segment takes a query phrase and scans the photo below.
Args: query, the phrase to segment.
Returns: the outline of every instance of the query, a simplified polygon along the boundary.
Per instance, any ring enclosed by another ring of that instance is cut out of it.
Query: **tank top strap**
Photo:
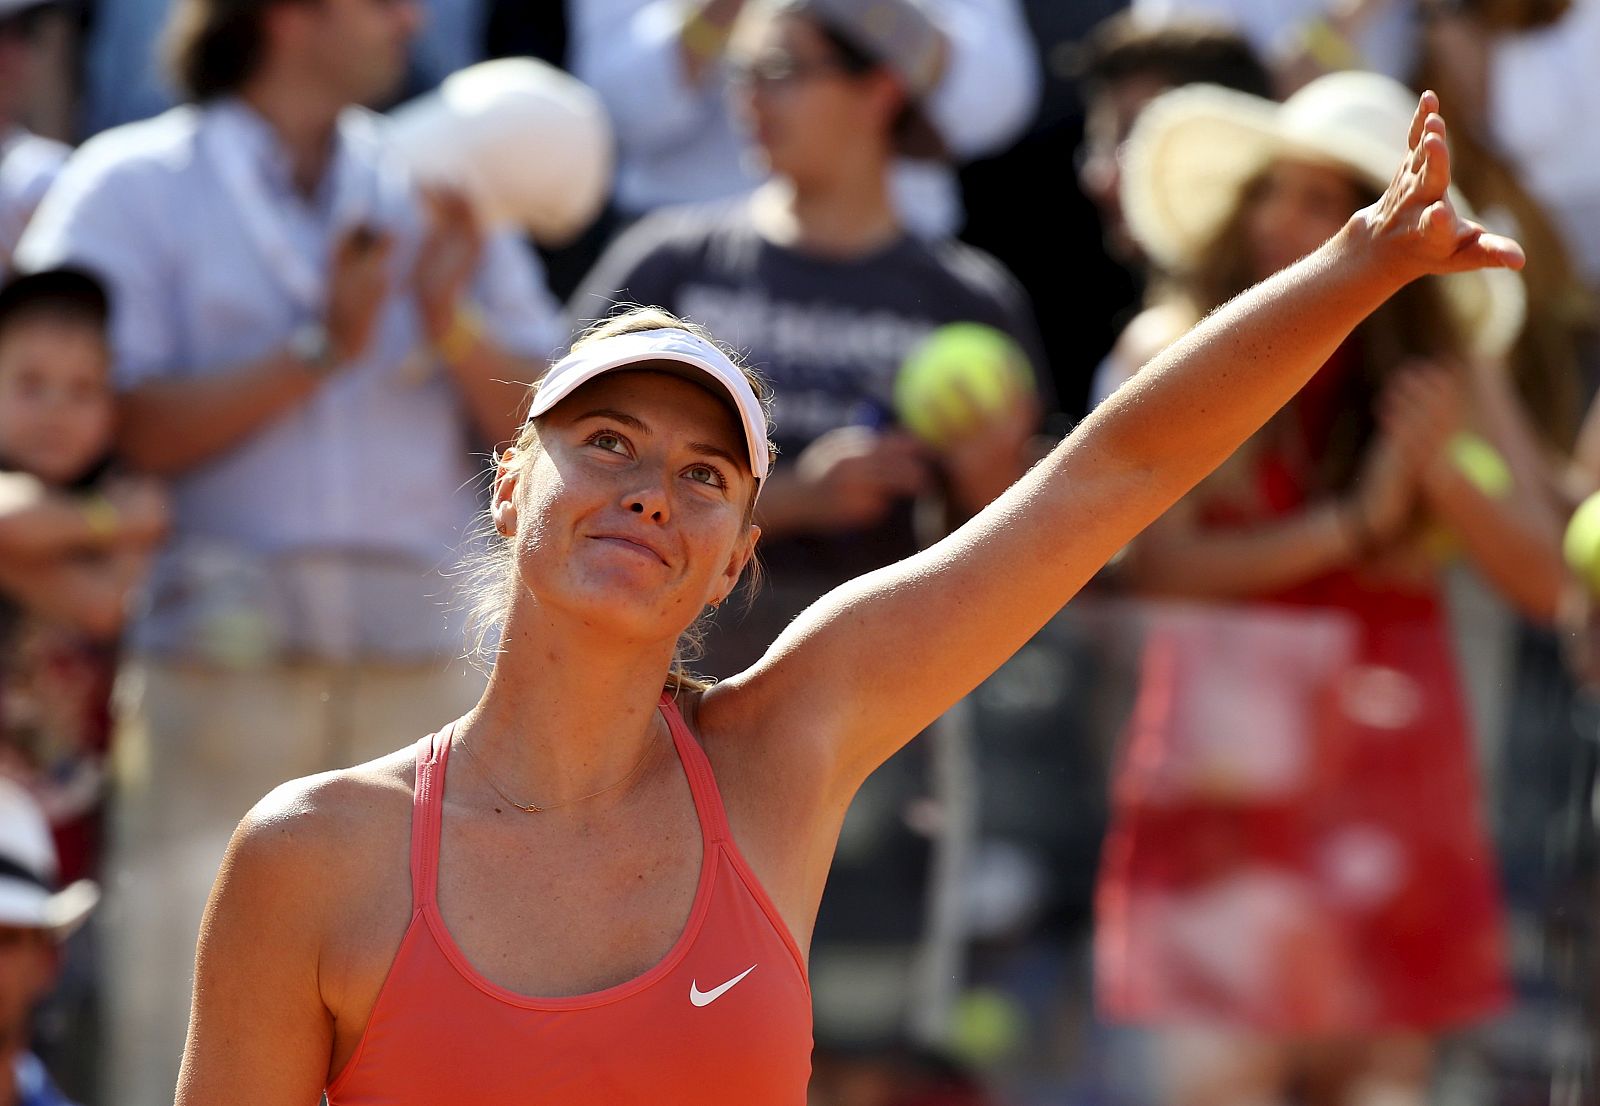
[[[410,860],[413,912],[435,901],[445,770],[451,744],[453,723],[442,731],[424,736],[416,746],[416,774],[413,803]]]
[[[720,794],[709,760],[698,741],[690,731],[672,695],[664,691],[658,704],[666,720],[679,758],[685,769],[705,839],[710,843],[731,843],[731,833]]]

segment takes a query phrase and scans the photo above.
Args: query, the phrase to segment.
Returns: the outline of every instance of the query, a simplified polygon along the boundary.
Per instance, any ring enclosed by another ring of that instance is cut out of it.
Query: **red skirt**
[[[1263,603],[1155,608],[1146,640],[1139,696],[1114,785],[1113,816],[1097,887],[1096,975],[1099,1006],[1108,1020],[1152,1024],[1203,1022],[1277,1034],[1328,1035],[1397,1030],[1436,1031],[1482,1018],[1507,1003],[1504,922],[1492,848],[1484,831],[1468,721],[1441,610],[1433,596],[1365,594],[1338,606]]]

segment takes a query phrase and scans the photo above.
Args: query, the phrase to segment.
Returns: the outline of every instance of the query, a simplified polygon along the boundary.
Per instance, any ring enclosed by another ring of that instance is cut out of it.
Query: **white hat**
[[[58,871],[56,851],[46,819],[29,792],[11,780],[0,778],[0,925],[50,930],[57,940],[63,940],[80,926],[99,900],[99,890],[91,880],[80,880],[58,891],[55,887]]]
[[[577,236],[593,221],[609,196],[613,165],[613,137],[609,118],[597,95],[584,84],[548,64],[532,58],[504,58],[469,66],[450,75],[437,89],[395,110],[391,132],[398,150],[421,181],[456,184],[473,197],[486,223],[524,228],[541,244],[560,245]]]
[[[546,413],[583,384],[606,372],[652,362],[676,363],[696,370],[691,377],[702,384],[708,375],[731,400],[740,417],[746,440],[750,468],[758,482],[764,481],[770,466],[771,454],[764,408],[747,377],[718,346],[687,331],[675,328],[661,328],[615,335],[589,342],[555,363],[540,380],[528,415],[530,419]]]
[[[1278,156],[1324,163],[1349,172],[1380,193],[1386,188],[1403,158],[1417,99],[1400,83],[1373,72],[1347,71],[1321,76],[1281,103],[1213,85],[1188,85],[1162,94],[1147,106],[1130,133],[1122,175],[1122,207],[1131,232],[1155,263],[1179,274],[1191,268],[1235,210],[1243,187]],[[1505,354],[1520,333],[1525,311],[1525,291],[1516,272],[1489,268],[1445,277],[1441,286],[1475,353],[1491,357]],[[1473,218],[1470,207],[1452,185],[1450,199],[1463,218]]]

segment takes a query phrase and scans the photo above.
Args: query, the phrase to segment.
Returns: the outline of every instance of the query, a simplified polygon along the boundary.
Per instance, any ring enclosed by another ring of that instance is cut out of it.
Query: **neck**
[[[773,179],[757,190],[757,222],[764,236],[776,244],[821,256],[850,259],[870,254],[898,237],[903,229],[889,194],[887,163],[875,162],[851,171],[846,167],[817,180]]]
[[[334,147],[333,138],[339,115],[346,105],[332,97],[319,94],[312,82],[285,74],[268,72],[258,76],[240,91],[240,98],[267,121],[289,154],[294,185],[301,193],[308,196],[314,192],[327,169]]]
[[[639,765],[650,744],[663,739],[656,709],[675,643],[619,643],[616,636],[586,627],[581,619],[545,611],[526,598],[513,605],[502,637],[501,652],[483,698],[455,730],[496,782],[515,802],[552,806],[569,803],[617,784]],[[620,800],[631,788],[594,800],[598,803]]]

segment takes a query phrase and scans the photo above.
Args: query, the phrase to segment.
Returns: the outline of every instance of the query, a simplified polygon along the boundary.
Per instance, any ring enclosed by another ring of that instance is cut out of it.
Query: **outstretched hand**
[[[1448,193],[1450,181],[1450,158],[1445,139],[1446,129],[1436,93],[1423,92],[1410,126],[1407,155],[1378,202],[1362,212],[1375,245],[1409,278],[1434,273],[1448,273],[1490,267],[1521,268],[1525,259],[1521,247],[1511,238],[1491,233],[1458,213]]]

